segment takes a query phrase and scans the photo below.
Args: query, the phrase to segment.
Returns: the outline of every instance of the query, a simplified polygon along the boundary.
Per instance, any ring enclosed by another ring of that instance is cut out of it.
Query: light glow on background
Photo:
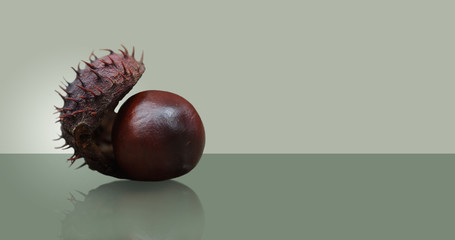
[[[53,148],[64,142],[53,142],[60,132],[55,120],[53,105],[61,106],[62,102],[54,91],[64,76],[71,82],[75,77],[70,67],[87,58],[93,49],[99,56],[101,48],[119,48],[122,43],[130,49],[134,45],[137,51],[145,51],[146,72],[129,95],[151,89],[170,91],[185,97],[196,107],[205,125],[207,137],[205,153],[455,153],[455,111],[453,111],[455,82],[454,66],[455,34],[452,29],[454,3],[448,2],[383,1],[377,2],[345,1],[313,2],[248,0],[242,1],[214,2],[210,1],[152,2],[135,3],[125,9],[125,1],[81,1],[71,5],[58,1],[29,2],[26,9],[20,2],[8,1],[0,2],[0,25],[2,29],[2,43],[0,103],[0,153],[63,153]]]

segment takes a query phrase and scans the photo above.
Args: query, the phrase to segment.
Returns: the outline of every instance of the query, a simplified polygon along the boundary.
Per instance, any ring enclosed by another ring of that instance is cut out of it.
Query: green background
[[[197,168],[185,176],[158,184],[145,184],[129,181],[127,191],[118,184],[118,180],[84,168],[76,170],[65,161],[71,154],[0,154],[0,239],[85,239],[116,239],[155,239],[159,237],[193,239],[257,239],[450,239],[454,239],[454,155],[446,154],[455,152],[454,74],[455,36],[453,29],[455,3],[448,1],[352,1],[272,1],[264,0],[202,1],[5,1],[0,1],[0,113],[0,153],[68,153],[53,148],[63,143],[50,141],[60,133],[53,105],[61,106],[62,101],[54,92],[64,77],[71,81],[74,77],[71,67],[88,58],[91,51],[100,56],[102,48],[119,48],[121,44],[145,53],[146,73],[129,95],[148,89],[168,90],[183,96],[195,106],[204,121],[207,137],[205,152]],[[416,153],[412,154],[335,154],[331,153]],[[300,155],[291,153],[330,153]],[[228,154],[224,153],[263,153],[259,154]]]
[[[0,4],[1,53],[0,64],[1,80],[0,95],[0,153],[63,153],[53,148],[63,143],[50,141],[59,134],[59,126],[55,124],[54,105],[61,106],[63,101],[53,92],[64,78],[74,80],[74,74],[70,68],[87,59],[92,50],[101,55],[101,48],[119,48],[121,44],[145,53],[146,72],[130,94],[149,89],[167,90],[184,96],[197,108],[204,122],[207,134],[206,153],[454,153],[455,115],[453,108],[455,37],[453,29],[455,3],[448,1],[412,1],[408,0],[380,1],[271,1],[267,0],[197,1],[19,1],[2,0]]]

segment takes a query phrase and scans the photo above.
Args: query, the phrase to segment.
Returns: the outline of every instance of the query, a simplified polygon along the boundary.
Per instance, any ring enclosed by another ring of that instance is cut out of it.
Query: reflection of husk
[[[188,187],[175,181],[155,182],[118,181],[103,185],[89,192],[83,201],[72,199],[74,203],[74,210],[68,214],[62,223],[61,239],[85,239],[89,240],[102,239],[183,239],[188,240],[201,239],[203,230],[204,218],[202,206],[196,194]]]

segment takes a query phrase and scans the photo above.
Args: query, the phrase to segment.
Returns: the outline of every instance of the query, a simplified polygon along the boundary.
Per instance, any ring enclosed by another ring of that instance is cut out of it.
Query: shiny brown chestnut
[[[115,119],[112,134],[112,140],[115,159],[119,167],[129,179],[145,181],[157,181],[169,179],[184,175],[193,169],[199,161],[202,155],[205,144],[205,132],[200,116],[192,105],[182,97],[170,92],[153,90],[138,93],[127,100],[121,107]]]

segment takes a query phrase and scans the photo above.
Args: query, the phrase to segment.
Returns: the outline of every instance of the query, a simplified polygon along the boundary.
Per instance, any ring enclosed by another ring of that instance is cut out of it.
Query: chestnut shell
[[[205,132],[200,116],[192,105],[182,97],[176,94],[164,91],[151,90],[138,93],[130,98],[121,106],[114,123],[112,134],[112,140],[115,159],[127,178],[145,181],[159,181],[177,177],[186,174],[196,166],[202,155],[205,144]]]
[[[113,50],[105,49],[109,54],[99,58],[92,53],[89,58],[89,62],[83,61],[86,66],[83,70],[78,65],[77,69],[73,68],[76,74],[75,80],[71,83],[67,82],[67,86],[59,86],[67,94],[65,95],[57,91],[65,103],[62,107],[56,107],[57,113],[60,113],[58,122],[61,122],[61,138],[65,139],[65,144],[58,148],[74,148],[74,155],[68,159],[73,164],[78,158],[84,158],[84,162],[80,167],[87,165],[90,169],[95,170],[103,174],[120,178],[124,178],[124,175],[115,163],[112,149],[111,136],[111,131],[114,119],[116,114],[114,110],[121,99],[130,91],[144,73],[143,54],[138,62],[135,58],[135,52],[134,47],[131,56],[127,49],[122,44],[123,50],[119,49],[120,53],[115,53]]]

